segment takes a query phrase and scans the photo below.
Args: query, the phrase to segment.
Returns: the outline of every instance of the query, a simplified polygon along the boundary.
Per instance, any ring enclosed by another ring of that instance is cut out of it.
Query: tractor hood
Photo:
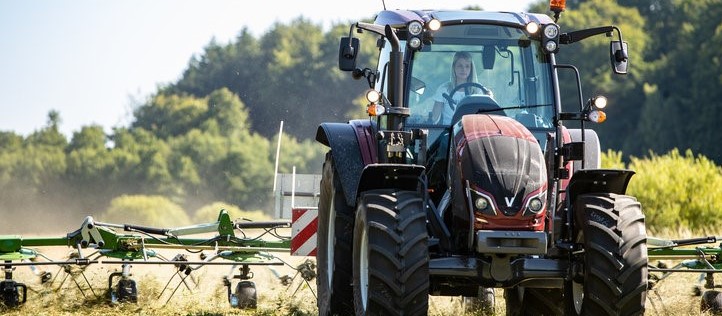
[[[540,230],[544,227],[543,219],[546,208],[546,166],[540,146],[529,130],[513,119],[503,116],[485,114],[465,115],[454,128],[454,153],[455,163],[462,181],[460,185],[466,189],[464,193],[465,205],[474,209],[475,220],[474,225],[476,229]],[[476,201],[481,198],[487,202]],[[478,207],[488,205],[485,209]]]

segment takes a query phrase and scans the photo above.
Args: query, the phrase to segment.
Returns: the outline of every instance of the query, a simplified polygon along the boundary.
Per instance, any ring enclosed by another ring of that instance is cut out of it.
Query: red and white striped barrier
[[[292,230],[291,251],[291,255],[296,256],[316,256],[317,242],[317,233],[318,221],[317,217],[318,211],[314,208],[292,208],[292,221],[291,226]]]

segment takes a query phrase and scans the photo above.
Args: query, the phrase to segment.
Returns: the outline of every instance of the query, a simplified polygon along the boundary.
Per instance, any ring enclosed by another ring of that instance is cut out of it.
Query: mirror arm
[[[615,29],[619,35],[619,41],[622,42],[622,35],[620,30],[615,26],[604,26],[600,27],[576,31],[565,33],[560,35],[560,44],[569,44],[577,42],[592,36],[613,32]]]

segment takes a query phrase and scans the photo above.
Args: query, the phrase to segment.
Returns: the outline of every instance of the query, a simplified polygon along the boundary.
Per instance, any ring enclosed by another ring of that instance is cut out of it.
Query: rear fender
[[[374,136],[377,129],[375,121],[367,120],[352,120],[347,123],[323,123],[318,127],[316,135],[316,140],[326,146],[330,147],[336,168],[336,172],[339,176],[346,200],[347,205],[351,206],[355,205],[356,195],[358,191],[358,184],[365,166],[371,164],[378,162],[377,151],[377,142]]]

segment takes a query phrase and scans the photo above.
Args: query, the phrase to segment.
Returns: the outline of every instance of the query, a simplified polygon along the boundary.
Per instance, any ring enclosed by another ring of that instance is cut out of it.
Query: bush
[[[112,200],[110,205],[106,212],[102,215],[102,220],[106,222],[129,224],[134,224],[165,228],[170,227],[184,226],[190,223],[189,217],[181,207],[167,198],[162,196],[132,195],[123,195]]]
[[[242,219],[246,219],[254,221],[261,221],[270,220],[270,217],[261,211],[243,211],[237,206],[222,202],[215,202],[211,204],[201,207],[193,214],[193,221],[196,223],[204,223],[218,221],[218,216],[221,210],[225,209],[228,213],[231,219],[231,220]]]
[[[647,225],[651,230],[672,229],[683,226],[694,230],[703,229],[722,224],[722,218],[718,215],[722,214],[722,169],[707,158],[701,155],[696,156],[688,149],[683,156],[676,148],[662,156],[652,153],[647,157],[643,158],[631,157],[628,168],[636,172],[629,185],[628,194],[637,197],[641,204],[647,220]],[[617,165],[621,160],[621,154],[608,151],[603,157],[603,166]],[[605,163],[605,159],[610,161]]]

